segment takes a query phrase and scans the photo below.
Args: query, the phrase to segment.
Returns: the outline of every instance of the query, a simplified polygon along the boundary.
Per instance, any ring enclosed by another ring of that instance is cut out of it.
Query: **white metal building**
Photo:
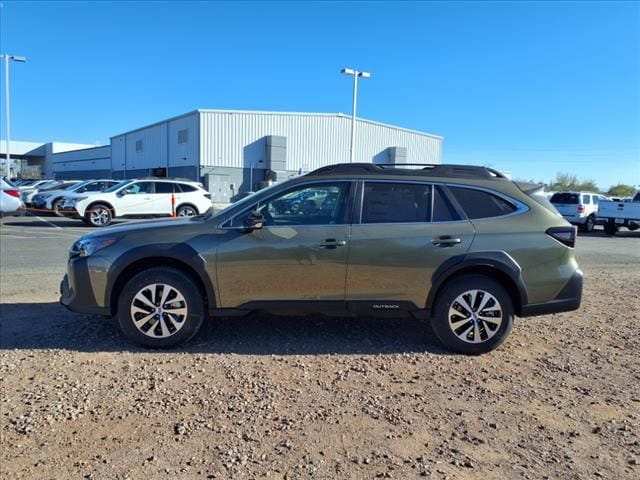
[[[55,178],[130,178],[150,175],[187,178],[204,181],[215,202],[226,202],[239,193],[258,189],[265,180],[280,180],[330,164],[349,161],[351,117],[343,114],[197,110],[112,137],[109,146],[53,154],[50,160]],[[357,119],[355,161],[381,163],[440,163],[443,137],[362,119]]]

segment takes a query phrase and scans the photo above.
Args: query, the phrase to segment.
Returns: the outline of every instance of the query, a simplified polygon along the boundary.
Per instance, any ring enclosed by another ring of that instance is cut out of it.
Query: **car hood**
[[[195,224],[193,223],[203,221],[203,217],[188,217],[186,218],[173,218],[147,221],[131,222],[125,224],[106,227],[84,236],[86,238],[117,236],[118,237],[130,234],[134,234],[143,232],[148,235],[153,230],[176,229],[184,228]]]

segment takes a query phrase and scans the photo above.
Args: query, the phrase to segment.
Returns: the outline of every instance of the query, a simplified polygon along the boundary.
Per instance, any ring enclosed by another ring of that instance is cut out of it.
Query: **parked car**
[[[63,202],[66,197],[73,194],[78,195],[87,194],[93,192],[103,192],[119,182],[115,180],[104,179],[102,180],[88,180],[68,185],[62,188],[57,188],[53,190],[46,190],[38,193],[33,196],[32,201],[34,208],[46,212],[51,212],[60,215]]]
[[[555,192],[550,200],[551,203],[565,219],[572,224],[576,225],[582,230],[590,233],[598,222],[597,215],[600,201],[607,200],[605,196],[597,193],[589,192]]]
[[[212,207],[211,196],[200,183],[186,180],[156,179],[124,180],[101,193],[79,196],[75,195],[66,199],[60,210],[63,214],[80,218],[86,223],[92,226],[101,227],[109,225],[113,218],[149,217],[168,216],[175,212],[176,216],[195,216],[206,212]]]
[[[74,243],[69,253],[68,272],[61,284],[61,303],[74,312],[117,317],[124,333],[133,341],[149,347],[171,347],[192,339],[208,315],[240,315],[255,311],[282,313],[339,312],[349,314],[408,316],[430,320],[437,337],[451,350],[471,355],[491,351],[504,341],[512,328],[514,315],[525,317],[579,309],[583,277],[575,258],[576,228],[560,217],[543,195],[541,186],[517,185],[495,170],[476,166],[432,165],[418,171],[370,164],[344,164],[327,167],[267,188],[216,213],[180,220],[147,222],[110,227],[84,236]],[[321,193],[336,198],[306,213],[290,215],[275,208],[279,201],[297,194]]]
[[[64,181],[60,180],[51,180],[40,184],[36,187],[28,187],[21,189],[21,197],[28,209],[33,207],[33,197],[39,193],[44,192],[65,188],[72,185],[81,182],[78,180],[68,180]]]
[[[598,213],[599,219],[604,225],[605,232],[610,235],[615,235],[621,227],[627,227],[630,231],[634,231],[640,228],[640,191],[639,190],[630,201],[605,201],[601,202],[600,209]]]
[[[20,197],[20,190],[12,184],[9,180],[2,178],[0,181],[0,217],[9,216],[17,216],[24,215],[25,211],[25,206]]]

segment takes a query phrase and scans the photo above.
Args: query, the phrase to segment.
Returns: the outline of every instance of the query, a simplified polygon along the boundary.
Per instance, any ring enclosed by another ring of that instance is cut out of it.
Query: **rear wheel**
[[[176,214],[179,217],[187,217],[194,216],[198,215],[198,212],[195,207],[194,207],[190,205],[182,205],[177,209]]]
[[[168,348],[188,342],[199,330],[205,317],[205,308],[201,291],[191,277],[179,270],[171,268],[152,268],[139,273],[131,278],[122,290],[118,303],[118,319],[124,333],[133,342],[150,348]]]
[[[103,227],[108,225],[111,223],[113,216],[111,209],[107,206],[103,204],[96,204],[89,207],[85,213],[86,224],[87,223],[92,226],[97,227]]]
[[[584,231],[587,232],[592,232],[595,226],[595,217],[591,214],[586,220],[584,226]]]
[[[489,277],[481,275],[465,275],[452,280],[444,286],[435,302],[432,320],[432,327],[438,338],[448,349],[465,354],[475,355],[488,352],[498,347],[506,338],[510,332],[513,324],[513,302],[506,290],[500,283]]]

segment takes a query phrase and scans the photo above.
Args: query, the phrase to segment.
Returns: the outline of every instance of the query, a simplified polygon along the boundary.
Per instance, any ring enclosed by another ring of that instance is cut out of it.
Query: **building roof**
[[[303,116],[326,117],[333,117],[342,119],[351,120],[351,116],[341,113],[324,113],[302,112],[259,111],[243,110],[207,109],[198,109],[192,111],[128,131],[111,137],[112,138],[119,137],[181,118],[198,113],[222,113],[243,115],[281,115],[303,117]],[[356,117],[358,122],[365,123],[396,130],[433,138],[442,140],[444,137],[415,130],[405,128],[388,124]]]

